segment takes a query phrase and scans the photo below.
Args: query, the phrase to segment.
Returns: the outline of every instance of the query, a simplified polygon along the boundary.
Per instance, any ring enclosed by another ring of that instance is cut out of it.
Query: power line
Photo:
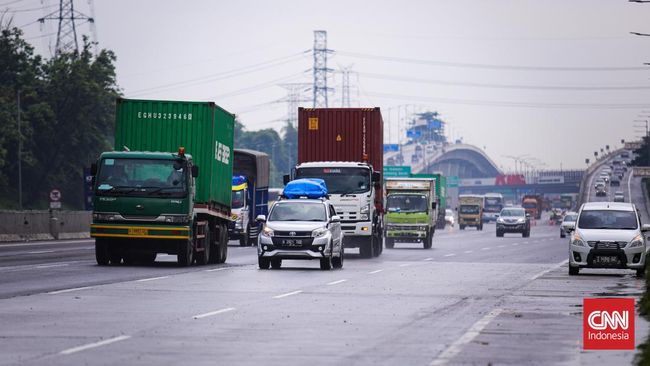
[[[502,107],[535,108],[570,109],[635,109],[650,108],[650,104],[634,104],[630,103],[626,104],[584,103],[548,103],[526,102],[495,101],[491,100],[472,100],[464,99],[442,98],[423,96],[404,95],[378,92],[365,92],[366,95],[379,98],[430,102],[479,106]]]
[[[78,53],[79,49],[76,29],[78,21],[94,23],[94,18],[86,16],[86,15],[74,9],[74,0],[59,0],[59,9],[37,20],[40,22],[45,24],[45,20],[57,20],[58,24],[57,39],[55,49],[55,54],[60,55],[61,53],[74,51]]]
[[[202,76],[186,80],[140,89],[129,94],[136,95],[154,91],[166,90],[190,86],[198,85],[215,81],[243,75],[282,65],[285,64],[296,61],[305,54],[312,51],[308,50],[294,54],[277,58],[254,64],[222,72]]]
[[[526,71],[647,71],[648,67],[573,67],[533,66],[504,65],[490,64],[466,63],[438,61],[434,60],[427,60],[375,55],[344,51],[335,51],[339,55],[367,59],[371,59],[390,62],[406,63],[448,67],[483,69],[503,70]]]
[[[371,73],[358,73],[368,78],[395,81],[429,84],[456,86],[461,86],[485,88],[516,89],[539,90],[546,90],[553,91],[557,90],[574,91],[608,91],[645,90],[650,90],[650,85],[626,86],[555,86],[533,85],[507,84],[501,84],[479,83],[439,80],[418,78],[402,76]]]
[[[232,96],[254,92],[270,87],[275,86],[279,83],[284,81],[288,81],[304,75],[304,72],[298,73],[275,79],[248,87],[236,90],[226,93],[214,96],[209,99],[216,100],[223,99]]]

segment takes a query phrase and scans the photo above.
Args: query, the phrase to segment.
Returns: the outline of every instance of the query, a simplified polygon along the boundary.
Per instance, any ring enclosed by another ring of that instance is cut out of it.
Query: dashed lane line
[[[157,277],[154,277],[141,279],[134,281],[137,282],[146,282],[158,280],[163,279],[170,278],[170,276],[161,276]]]
[[[466,254],[470,254],[473,253],[473,250],[468,250],[463,252]]]
[[[485,247],[481,248],[481,250],[489,250],[492,248],[488,247]]]
[[[60,290],[55,291],[47,292],[47,294],[52,295],[60,294],[78,291],[94,288],[94,286],[86,286],[82,287],[72,288]]]
[[[64,267],[70,265],[67,263],[61,263],[59,264],[39,265],[35,267],[36,269],[51,268],[60,267]]]
[[[404,264],[400,264],[399,267],[405,267],[410,266],[413,264],[411,263],[402,263]]]
[[[204,272],[212,272],[225,270],[229,268],[230,267],[222,267],[220,268],[216,268],[212,269],[204,270]]]
[[[291,296],[302,293],[304,291],[300,290],[296,290],[298,291],[295,291],[279,295],[277,295],[272,298],[277,299],[278,299],[286,297]]]
[[[431,261],[435,258],[429,257],[422,260],[426,261]]]
[[[451,257],[457,255],[453,253],[448,254],[444,255],[444,257]]]
[[[214,311],[201,314],[200,314],[193,316],[193,319],[199,319],[216,315],[224,313],[229,312],[236,310],[236,308],[230,307],[228,308],[226,308]]]
[[[383,271],[383,269],[379,269],[377,270],[373,270],[375,271],[368,272],[368,274],[374,274],[379,273]]]
[[[127,335],[126,335],[122,335],[117,337],[111,338],[97,342],[91,343],[84,345],[64,350],[59,353],[62,355],[68,355],[83,351],[90,349],[99,347],[126,340],[132,337]]]
[[[327,283],[327,285],[334,285],[346,282],[349,280],[346,279],[343,279],[339,280]]]
[[[432,361],[430,365],[433,366],[445,365],[458,354],[461,352],[462,348],[474,340],[487,325],[504,310],[497,308],[486,315],[478,321],[458,339],[440,354],[436,359]]]

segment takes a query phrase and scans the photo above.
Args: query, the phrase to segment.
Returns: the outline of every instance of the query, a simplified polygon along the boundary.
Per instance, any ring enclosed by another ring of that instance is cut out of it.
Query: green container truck
[[[227,227],[231,219],[231,185],[233,166],[233,153],[234,115],[210,102],[188,102],[118,99],[116,109],[115,151],[103,153],[92,167],[94,212],[91,227],[91,236],[95,238],[96,261],[100,265],[140,262],[154,262],[157,253],[177,254],[179,265],[186,266],[196,262],[201,264],[226,262],[227,254],[228,232]]]
[[[447,207],[447,179],[442,173],[438,173],[428,174],[412,174],[411,177],[414,178],[434,178],[436,183],[435,186],[435,191],[437,199],[438,214],[437,223],[437,229],[444,229],[446,225],[445,215],[445,211]]]

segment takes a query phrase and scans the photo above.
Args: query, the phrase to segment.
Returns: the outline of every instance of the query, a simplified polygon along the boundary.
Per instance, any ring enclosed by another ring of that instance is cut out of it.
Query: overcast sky
[[[506,171],[514,165],[507,156],[527,155],[541,160],[550,168],[585,168],[584,159],[606,145],[620,146],[620,139],[633,140],[644,132],[634,126],[637,115],[650,114],[650,68],[644,69],[643,62],[650,62],[650,37],[633,36],[630,31],[650,33],[650,5],[629,3],[625,0],[401,1],[307,1],[230,1],[94,0],[94,12],[86,0],[76,0],[75,7],[88,15],[95,14],[98,44],[117,53],[117,80],[126,97],[213,101],[236,114],[248,129],[281,128],[287,115],[286,90],[280,84],[294,82],[312,83],[312,49],[314,29],[328,31],[328,47],[335,52],[328,57],[328,66],[336,70],[351,65],[351,97],[353,105],[381,107],[386,125],[385,138],[397,143],[400,114],[415,111],[437,110],[448,123],[448,134],[483,148]],[[56,39],[56,22],[52,21],[42,27],[34,20],[57,9],[56,0],[0,0],[0,9],[7,9],[39,52],[49,57]],[[334,91],[330,96],[330,106],[341,106],[341,74],[334,72],[328,80]],[[311,93],[306,91],[302,105],[311,107]],[[79,33],[90,33],[88,25],[80,25]]]

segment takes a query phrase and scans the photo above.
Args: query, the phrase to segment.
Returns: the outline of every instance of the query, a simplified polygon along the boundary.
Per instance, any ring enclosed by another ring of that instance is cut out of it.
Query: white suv
[[[569,248],[569,275],[575,275],[579,273],[580,268],[624,268],[636,270],[636,274],[639,278],[644,275],[647,248],[644,233],[650,230],[650,225],[641,225],[635,205],[631,203],[596,202],[582,204],[576,223],[568,226],[566,230],[572,232]]]

